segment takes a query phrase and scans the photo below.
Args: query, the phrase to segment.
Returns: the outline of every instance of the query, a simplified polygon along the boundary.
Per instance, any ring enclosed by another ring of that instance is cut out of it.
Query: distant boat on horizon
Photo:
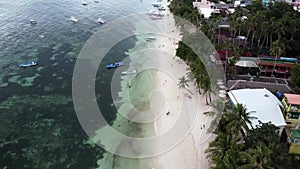
[[[25,68],[28,67],[36,66],[37,64],[37,62],[31,61],[32,62],[28,62],[20,64],[19,67]]]

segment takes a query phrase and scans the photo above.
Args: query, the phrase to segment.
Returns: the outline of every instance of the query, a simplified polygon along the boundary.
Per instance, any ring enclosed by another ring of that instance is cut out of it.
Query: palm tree
[[[274,28],[272,27],[275,27],[276,19],[275,17],[271,17],[270,20],[270,26],[271,26],[270,30],[271,28],[270,33],[270,48],[271,48],[273,41],[273,35],[274,31],[273,30]]]
[[[242,104],[238,104],[234,106],[232,106],[231,111],[232,112],[226,112],[225,117],[226,121],[228,122],[226,128],[228,132],[233,134],[238,135],[242,128],[243,129],[247,131],[249,130],[248,124],[253,128],[251,121],[252,119],[256,119],[256,117],[249,116],[251,115],[249,114],[253,113],[253,111],[247,112],[247,110]]]
[[[195,87],[197,88],[200,95],[201,95],[200,79],[200,76],[199,75],[200,71],[198,71],[194,69],[193,69],[194,71],[191,70],[191,68],[186,69],[189,71],[186,73],[186,75],[189,81],[194,82]],[[196,74],[197,78],[196,78],[194,74]],[[198,65],[197,68],[199,67]]]
[[[215,140],[210,143],[208,149],[206,149],[205,153],[207,153],[207,158],[210,158],[213,163],[215,163],[217,168],[225,168],[224,163],[223,161],[226,154],[231,148],[237,146],[237,141],[238,143],[239,139],[235,138],[230,135],[229,135],[222,133],[218,133],[218,135]]]
[[[206,97],[206,103],[208,106],[211,101],[211,93],[212,91],[211,84],[210,80],[208,76],[207,76],[202,80],[200,85],[203,90],[203,95],[207,96]],[[208,100],[209,98],[209,102]]]
[[[228,61],[228,63],[230,70],[234,70],[233,71],[234,76],[236,73],[236,68],[235,64],[238,63],[236,62],[240,60],[240,57],[242,53],[242,49],[240,47],[236,46],[234,46],[233,49],[233,51],[231,56]],[[230,75],[232,75],[231,73]]]
[[[190,81],[184,77],[186,76],[183,76],[179,78],[179,83],[176,85],[180,88],[179,89],[183,88],[186,89],[186,87],[189,87],[188,82]]]
[[[204,78],[208,76],[207,72],[206,71],[205,67],[201,60],[197,57],[196,57],[197,59],[192,61],[190,65],[190,70],[193,74],[194,77],[193,78],[189,71],[188,73],[190,77],[187,78],[191,79],[190,78],[195,80],[194,83],[194,84],[198,90],[199,94],[201,94],[201,84]]]
[[[227,50],[225,52],[225,65],[224,72],[225,70],[225,75],[226,77],[227,64],[228,54],[229,49],[230,50],[232,45],[230,44],[230,40],[227,39],[224,44],[224,45],[223,49]]]
[[[189,81],[193,82],[195,79],[194,73],[192,71],[190,67],[186,69],[188,70],[187,71],[186,76]]]
[[[225,110],[225,106],[224,102],[220,100],[217,100],[212,102],[211,106],[213,109],[213,110],[208,112],[204,112],[205,115],[210,116],[214,119],[212,120],[208,129],[207,132],[213,133],[217,127],[221,118],[222,118],[223,113]]]
[[[254,164],[255,166],[255,162],[253,159],[251,155],[245,152],[241,152],[242,145],[240,144],[236,144],[236,145],[231,147],[231,149],[227,151],[223,161],[226,169],[253,169]]]
[[[252,158],[252,161],[254,161],[254,166],[252,166],[256,169],[262,169],[269,168],[269,169],[273,168],[272,163],[271,157],[272,151],[270,148],[263,143],[261,142],[260,142],[256,144],[255,148],[249,148],[248,150],[248,154],[250,154]],[[272,146],[274,145],[269,145]]]
[[[246,24],[244,24],[248,26],[246,27],[247,31],[247,36],[246,34],[247,42],[250,36],[250,33],[254,30],[255,24],[254,20],[255,20],[253,16],[254,15],[250,15],[250,17],[249,15],[246,21]],[[246,48],[246,44],[248,43],[244,43],[244,50]]]
[[[281,40],[282,35],[285,35],[286,31],[285,21],[284,18],[281,19],[275,22],[274,27],[274,32],[277,33],[278,39],[276,40]]]
[[[273,65],[272,75],[273,77],[274,73],[278,57],[279,57],[283,54],[285,54],[285,50],[286,48],[285,44],[278,40],[277,40],[273,42],[271,47],[270,50],[270,54],[275,55],[276,59],[275,57],[275,61]]]
[[[257,27],[258,29],[257,33],[258,31],[259,33],[257,41],[257,48],[259,48],[261,40],[261,39],[266,28],[266,25],[264,21],[266,20],[265,17],[266,13],[265,15],[266,12],[262,11],[257,11],[257,13],[256,13],[259,17],[258,16],[256,22],[260,23],[260,25],[259,23]]]
[[[250,22],[251,24],[250,25],[251,31],[252,29],[251,33],[252,31],[251,38],[251,43],[250,47],[252,50],[253,46],[254,40],[257,30],[257,23],[258,25],[257,21],[259,16],[258,17],[256,13],[254,13],[250,15],[248,20],[248,24]],[[247,39],[249,39],[248,36]]]

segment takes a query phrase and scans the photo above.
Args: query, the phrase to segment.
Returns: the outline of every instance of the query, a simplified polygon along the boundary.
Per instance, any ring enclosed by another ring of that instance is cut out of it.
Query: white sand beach
[[[137,43],[135,47],[128,52],[130,60],[129,70],[137,69],[137,75],[135,76],[122,76],[120,99],[123,104],[118,109],[118,114],[113,126],[120,132],[132,136],[145,138],[154,137],[160,137],[172,132],[171,136],[164,139],[159,139],[149,145],[141,146],[134,145],[130,142],[118,142],[120,149],[130,152],[138,152],[139,155],[152,149],[155,155],[150,157],[146,154],[149,158],[128,158],[108,153],[105,154],[103,159],[99,160],[100,169],[181,169],[185,168],[190,169],[209,169],[209,162],[206,158],[205,150],[214,136],[206,132],[212,119],[202,114],[211,108],[205,104],[205,97],[198,93],[193,83],[189,81],[189,87],[186,89],[179,89],[177,85],[180,77],[186,76],[188,66],[184,61],[175,56],[178,42],[181,38],[179,29],[176,28],[174,18],[167,8],[166,14],[162,19],[152,20],[149,18],[138,22],[136,31]],[[129,120],[138,120],[139,113],[134,113],[137,108],[141,113],[143,109],[147,109],[145,112],[154,116],[150,123],[135,123]],[[105,132],[105,128],[93,139],[98,140],[105,145],[113,145],[109,142],[115,139],[109,137],[110,134]],[[146,42],[145,39],[153,34],[144,33],[150,31],[154,30],[153,35],[156,39],[150,42]],[[163,0],[163,4],[167,7],[169,3],[167,0]],[[132,77],[135,81],[130,81]],[[163,148],[168,147],[168,149]]]
[[[184,113],[185,116],[190,116],[190,113],[196,111],[197,115],[196,119],[194,119],[191,130],[182,142],[181,142],[169,151],[161,155],[154,157],[155,169],[181,169],[185,168],[190,169],[209,169],[209,162],[206,158],[205,150],[208,146],[209,142],[213,139],[213,135],[206,133],[207,129],[209,126],[211,121],[210,117],[203,115],[203,113],[210,110],[210,107],[206,105],[204,97],[198,93],[193,83],[190,82],[188,89],[193,93],[191,94],[184,89],[178,89],[177,84],[179,78],[186,75],[186,70],[188,67],[185,62],[176,57],[175,56],[177,46],[175,45],[174,40],[164,37],[159,37],[155,43],[156,47],[170,52],[172,52],[161,57],[160,64],[161,68],[169,72],[173,77],[169,76],[165,74],[161,74],[159,83],[163,94],[166,100],[166,111],[170,111],[169,115],[164,114],[155,121],[155,130],[158,135],[162,134],[172,127],[178,120],[180,113]],[[164,16],[165,31],[164,33],[171,37],[175,37],[179,38],[180,31],[176,27],[171,13],[167,10],[168,16]],[[166,7],[169,3],[164,0],[163,3]]]

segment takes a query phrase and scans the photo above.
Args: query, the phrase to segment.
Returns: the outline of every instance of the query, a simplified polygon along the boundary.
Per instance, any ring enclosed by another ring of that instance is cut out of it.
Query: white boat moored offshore
[[[147,36],[146,41],[153,41],[157,38],[150,36],[152,37],[148,37]]]
[[[30,20],[30,24],[34,25],[37,24],[37,21],[33,20]]]
[[[78,21],[75,17],[71,16],[70,21],[74,22],[78,22]]]
[[[35,66],[37,65],[37,62],[31,61],[29,62],[23,63],[18,66],[24,68]]]
[[[136,70],[129,70],[121,72],[123,75],[135,74],[136,72]]]
[[[98,18],[98,22],[101,24],[104,24],[105,22],[102,18]]]
[[[161,19],[164,17],[156,15],[151,15],[150,17],[152,20]]]
[[[82,5],[87,5],[88,4],[87,1],[82,1]]]

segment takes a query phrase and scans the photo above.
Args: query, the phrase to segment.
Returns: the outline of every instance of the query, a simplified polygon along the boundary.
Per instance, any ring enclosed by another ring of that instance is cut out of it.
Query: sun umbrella
[[[219,97],[224,98],[226,97],[226,95],[221,93],[220,92]]]
[[[219,88],[224,89],[225,89],[225,86],[224,85],[220,85]]]

